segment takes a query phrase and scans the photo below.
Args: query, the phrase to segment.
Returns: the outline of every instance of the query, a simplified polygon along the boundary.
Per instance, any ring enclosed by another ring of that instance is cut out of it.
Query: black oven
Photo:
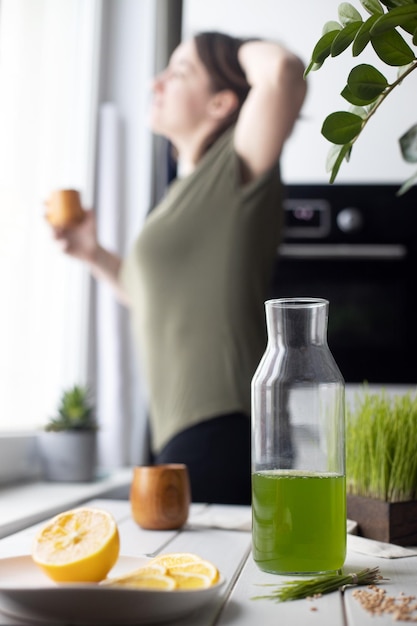
[[[285,236],[279,251],[276,270],[270,295],[274,298],[296,296],[324,297],[329,300],[328,344],[347,382],[393,383],[417,384],[417,289],[415,275],[417,264],[417,187],[413,188],[401,197],[397,195],[398,185],[356,185],[288,185],[285,203]]]

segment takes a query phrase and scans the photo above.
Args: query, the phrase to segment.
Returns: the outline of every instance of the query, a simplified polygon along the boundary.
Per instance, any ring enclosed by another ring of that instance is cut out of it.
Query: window
[[[2,295],[0,307],[0,432],[32,429],[44,423],[54,409],[62,387],[86,380],[88,334],[89,280],[84,268],[58,251],[43,216],[45,208],[43,203],[53,188],[75,188],[80,190],[84,206],[92,205],[101,0],[1,0],[0,12],[0,291]]]

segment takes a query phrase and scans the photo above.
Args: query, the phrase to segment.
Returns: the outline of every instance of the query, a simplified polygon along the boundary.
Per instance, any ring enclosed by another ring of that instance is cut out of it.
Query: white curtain
[[[150,205],[152,164],[151,157],[152,138],[146,124],[149,101],[149,87],[154,71],[156,0],[105,0],[103,11],[102,89],[99,123],[96,196],[95,201],[99,238],[102,245],[123,257],[128,252],[142,225]],[[115,299],[109,287],[104,284],[94,284],[95,306],[92,326],[95,330],[95,349],[92,369],[96,384],[97,410],[100,422],[99,441],[99,462],[102,469],[107,469],[146,462],[148,457],[147,412],[145,393],[132,339],[129,313]]]
[[[147,463],[148,443],[146,399],[133,344],[128,310],[116,301],[111,288],[99,282],[96,286],[95,313],[93,325],[95,329],[95,354],[94,375],[96,382],[97,411],[100,423],[99,442],[99,466],[105,470],[126,465]],[[124,236],[124,225],[126,221],[123,167],[125,147],[122,118],[114,102],[101,105],[99,120],[99,132],[96,205],[98,236],[101,244],[109,250],[117,251],[122,257],[124,249],[129,245]]]
[[[166,151],[156,151],[147,123],[151,81],[155,73],[165,66],[172,50],[178,43],[181,27],[181,0],[106,0],[104,8],[104,29],[108,36],[104,39],[103,66],[103,82],[104,102],[101,107],[99,133],[96,207],[100,242],[123,257],[131,247],[156,196],[161,194],[161,186],[166,184]],[[94,367],[97,379],[97,402],[100,421],[99,445],[100,465],[107,468],[128,464],[139,464],[147,462],[149,454],[146,392],[133,345],[128,313],[116,303],[110,290],[103,284],[96,287],[95,327],[96,331],[96,357]],[[156,177],[156,172],[163,173],[163,183],[160,176]]]
[[[54,410],[63,387],[87,380],[87,352],[89,279],[83,267],[58,251],[43,217],[45,208],[43,202],[54,188],[69,187],[81,190],[83,204],[92,205],[94,182],[94,159],[97,98],[101,0],[2,0],[0,7],[0,304],[0,430],[17,430],[42,425]]]

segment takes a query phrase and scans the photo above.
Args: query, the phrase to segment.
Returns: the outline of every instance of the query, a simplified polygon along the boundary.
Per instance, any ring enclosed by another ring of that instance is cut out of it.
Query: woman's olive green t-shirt
[[[233,129],[230,129],[210,148],[190,175],[171,184],[164,199],[149,215],[131,251],[122,266],[122,281],[130,297],[132,318],[135,339],[148,393],[152,448],[156,453],[174,436],[184,429],[209,418],[231,412],[240,411],[250,415],[251,379],[266,347],[266,332],[264,304],[280,238],[282,217],[281,188],[278,166],[249,184],[241,185],[239,160],[233,148]]]

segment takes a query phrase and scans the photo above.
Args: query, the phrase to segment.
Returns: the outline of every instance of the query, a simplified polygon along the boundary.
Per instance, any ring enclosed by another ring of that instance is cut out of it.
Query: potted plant
[[[346,425],[347,443],[346,447],[347,503],[348,517],[358,523],[360,533],[369,538],[401,545],[415,545],[417,541],[417,456],[416,452],[417,430],[417,396],[410,393],[402,395],[389,396],[385,391],[370,394],[365,385],[363,393],[357,395],[352,406],[347,407]]]
[[[328,21],[323,28],[323,32],[312,53],[312,57],[305,74],[320,68],[328,57],[335,57],[343,53],[351,46],[352,56],[357,57],[370,45],[381,62],[389,68],[398,67],[397,74],[391,82],[377,68],[370,64],[359,64],[350,71],[341,95],[351,106],[349,111],[340,111],[332,113],[323,121],[322,132],[323,136],[334,144],[329,153],[326,169],[331,172],[330,183],[334,182],[342,162],[350,158],[353,146],[369,121],[373,117],[385,100],[417,67],[416,49],[417,45],[417,0],[359,0],[368,15],[366,20],[352,4],[345,2],[339,5],[338,21]],[[408,162],[417,163],[417,123],[406,130],[399,140],[402,157]],[[400,187],[399,194],[403,193],[417,182],[417,172]]]
[[[89,387],[79,385],[75,385],[71,388],[64,390],[61,396],[56,415],[45,425],[44,431],[39,434],[39,450],[44,478],[51,481],[68,482],[88,482],[94,479],[96,464],[96,448],[97,424],[93,405],[90,399]]]

